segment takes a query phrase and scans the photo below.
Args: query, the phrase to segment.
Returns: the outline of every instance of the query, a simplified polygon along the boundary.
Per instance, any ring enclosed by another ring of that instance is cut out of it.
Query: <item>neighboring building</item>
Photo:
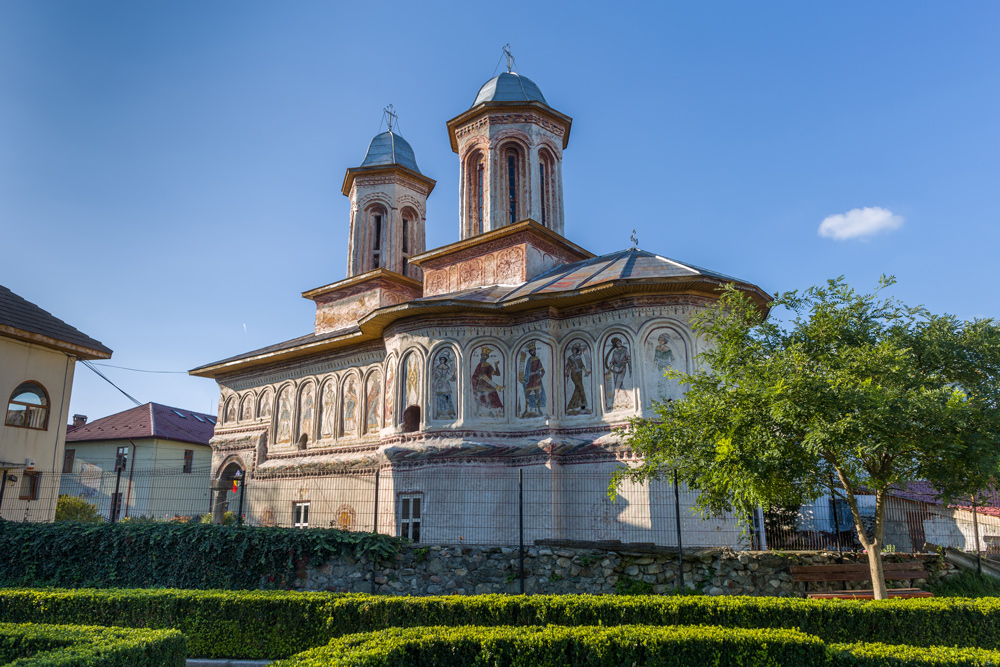
[[[630,456],[617,429],[632,417],[651,414],[652,402],[680,396],[677,383],[662,376],[667,367],[689,370],[704,343],[691,329],[690,318],[716,302],[722,285],[735,285],[766,311],[770,297],[756,285],[633,247],[598,257],[564,237],[562,170],[572,119],[551,107],[533,81],[508,71],[482,85],[472,106],[447,123],[452,149],[459,155],[459,242],[425,252],[426,199],[436,182],[420,172],[411,146],[390,128],[373,139],[361,167],[348,169],[341,190],[351,201],[347,279],[302,293],[316,304],[315,330],[298,338],[197,368],[191,374],[216,379],[220,389],[219,424],[211,443],[219,514],[236,471],[248,474],[247,520],[282,525],[330,525],[372,529],[374,470],[380,471],[378,530],[434,542],[484,541],[517,543],[517,469],[525,469],[526,539],[601,539],[675,544],[674,490],[665,484],[626,487],[615,505],[606,497],[610,471]],[[686,511],[682,518],[694,544],[737,544],[740,540],[732,520],[704,520]],[[606,225],[611,236],[624,240],[637,220],[662,224],[642,203],[625,198],[621,219],[588,223]],[[683,506],[690,508],[694,494],[682,493]]]
[[[49,521],[53,518],[58,484],[50,477],[62,462],[67,419],[76,360],[110,359],[112,350],[0,285],[0,395],[6,402],[5,418],[0,427],[0,518],[11,520]]]
[[[209,498],[211,454],[209,443],[213,433],[215,417],[152,402],[88,423],[85,417],[75,416],[76,425],[67,433],[59,493],[81,497],[95,505],[102,516],[108,519],[145,516],[160,519],[206,514],[211,507]]]

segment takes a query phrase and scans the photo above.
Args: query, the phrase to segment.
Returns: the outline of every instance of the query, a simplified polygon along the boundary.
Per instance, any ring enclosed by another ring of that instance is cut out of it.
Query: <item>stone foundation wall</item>
[[[302,564],[297,584],[299,589],[365,593],[374,592],[393,595],[417,595],[519,593],[519,554],[516,548],[463,546],[410,546],[406,547],[391,560],[374,563],[346,557],[314,567]],[[529,594],[610,594],[626,592],[669,593],[676,589],[678,574],[677,551],[653,548],[611,549],[556,545],[530,547],[525,553],[525,592]],[[738,552],[723,547],[719,549],[685,550],[683,576],[685,588],[713,595],[805,596],[807,592],[869,588],[868,582],[793,583],[790,566],[847,563],[868,563],[865,554],[838,554],[834,552]],[[934,580],[956,573],[956,567],[936,554],[886,554],[885,561],[896,562],[918,559]],[[926,580],[889,581],[893,587],[922,587]]]

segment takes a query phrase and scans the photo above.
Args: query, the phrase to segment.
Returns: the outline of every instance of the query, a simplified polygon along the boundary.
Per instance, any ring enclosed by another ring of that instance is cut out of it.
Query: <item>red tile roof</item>
[[[159,438],[191,443],[207,445],[214,432],[215,416],[148,402],[147,404],[105,417],[75,428],[68,432],[66,438],[67,443],[76,442],[126,440],[132,438]]]

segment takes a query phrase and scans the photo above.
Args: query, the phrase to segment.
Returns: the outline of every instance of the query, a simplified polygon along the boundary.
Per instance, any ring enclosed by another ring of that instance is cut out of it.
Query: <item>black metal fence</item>
[[[702,516],[695,507],[696,494],[667,480],[622,487],[614,500],[608,494],[611,467],[598,471],[580,466],[462,467],[449,468],[412,468],[330,475],[268,477],[254,474],[247,480],[212,480],[210,469],[117,471],[92,468],[71,474],[18,471],[0,481],[0,516],[6,520],[49,521],[55,520],[59,495],[73,498],[77,509],[104,521],[216,521],[260,526],[331,527],[404,536],[420,543],[516,546],[522,538],[527,545],[548,541],[570,541],[693,547],[727,547],[757,550],[860,550],[850,511],[843,500],[823,497],[808,505],[754,511],[748,516]],[[1000,552],[1000,498],[993,492],[949,506],[911,493],[890,496],[886,506],[885,537],[887,551],[920,552],[929,544],[985,553]],[[859,497],[866,528],[874,525],[874,497]]]

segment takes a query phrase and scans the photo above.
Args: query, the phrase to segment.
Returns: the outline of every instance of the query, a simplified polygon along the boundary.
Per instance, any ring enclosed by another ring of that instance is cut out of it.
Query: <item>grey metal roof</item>
[[[473,107],[485,102],[513,102],[536,101],[548,105],[538,86],[528,78],[512,72],[505,72],[485,83],[480,89],[472,106]]]
[[[416,163],[413,149],[407,141],[397,134],[389,131],[378,134],[371,142],[361,167],[400,165],[416,172],[421,173]]]
[[[39,307],[14,293],[6,287],[0,286],[0,324],[9,327],[91,350],[97,353],[99,357],[110,356],[113,352],[101,343],[90,337]]]

